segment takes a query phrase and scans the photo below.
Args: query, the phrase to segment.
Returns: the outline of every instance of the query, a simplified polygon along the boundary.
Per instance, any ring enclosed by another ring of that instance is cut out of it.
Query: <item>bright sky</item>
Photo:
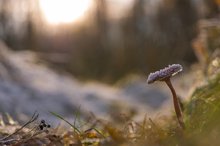
[[[62,24],[71,23],[80,19],[88,10],[91,7],[94,0],[39,0],[40,6],[41,9],[44,15],[46,21],[51,24]],[[134,0],[106,0],[110,7],[109,10],[111,10],[110,13],[112,17],[120,17],[126,9],[128,9]]]
[[[51,24],[70,23],[76,21],[82,17],[89,8],[91,6],[92,0],[39,0],[40,6],[46,20]]]

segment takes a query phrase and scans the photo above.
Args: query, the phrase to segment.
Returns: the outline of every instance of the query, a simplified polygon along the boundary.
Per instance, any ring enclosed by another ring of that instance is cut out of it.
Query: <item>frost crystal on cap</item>
[[[150,74],[148,77],[147,82],[148,84],[152,83],[156,81],[161,81],[169,77],[173,76],[178,73],[182,71],[183,69],[181,65],[179,64],[172,64],[165,68]]]

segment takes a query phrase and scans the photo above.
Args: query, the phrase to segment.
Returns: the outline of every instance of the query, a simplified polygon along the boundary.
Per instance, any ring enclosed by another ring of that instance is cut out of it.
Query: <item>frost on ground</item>
[[[8,113],[17,119],[23,120],[28,116],[32,115],[37,110],[43,118],[50,119],[54,117],[48,112],[51,111],[66,117],[73,117],[76,110],[80,108],[81,113],[94,113],[99,116],[106,117],[111,111],[115,103],[119,104],[119,105],[128,107],[137,111],[141,111],[145,114],[149,115],[154,111],[162,111],[161,108],[167,100],[167,94],[156,88],[151,86],[147,86],[145,79],[141,80],[136,80],[126,84],[118,88],[109,86],[104,84],[91,82],[92,83],[82,83],[66,74],[58,73],[48,67],[41,61],[37,57],[33,52],[26,51],[14,52],[9,49],[2,43],[0,43],[0,113]],[[119,113],[121,111],[114,111]]]

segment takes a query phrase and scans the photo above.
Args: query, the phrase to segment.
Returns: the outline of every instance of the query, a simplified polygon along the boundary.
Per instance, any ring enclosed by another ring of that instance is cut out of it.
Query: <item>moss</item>
[[[204,140],[203,137],[205,137],[208,139],[213,139],[211,138],[216,137],[220,138],[220,130],[216,131],[216,129],[220,129],[220,100],[220,74],[217,74],[215,78],[209,80],[207,85],[203,86],[196,90],[192,96],[190,101],[186,106],[186,110],[184,113],[186,125],[186,129],[187,133],[191,133],[195,139],[197,136]],[[218,144],[220,144],[220,142],[218,139]],[[213,134],[209,133],[214,133],[214,136]]]

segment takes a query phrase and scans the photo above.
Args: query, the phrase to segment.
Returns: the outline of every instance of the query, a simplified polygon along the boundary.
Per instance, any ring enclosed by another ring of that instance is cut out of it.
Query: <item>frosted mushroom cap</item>
[[[162,81],[173,76],[178,73],[182,71],[183,69],[183,67],[179,64],[173,64],[171,65],[167,66],[169,67],[165,67],[165,68],[160,70],[153,73],[150,73],[149,77],[148,75],[147,83],[150,84],[156,81]]]

